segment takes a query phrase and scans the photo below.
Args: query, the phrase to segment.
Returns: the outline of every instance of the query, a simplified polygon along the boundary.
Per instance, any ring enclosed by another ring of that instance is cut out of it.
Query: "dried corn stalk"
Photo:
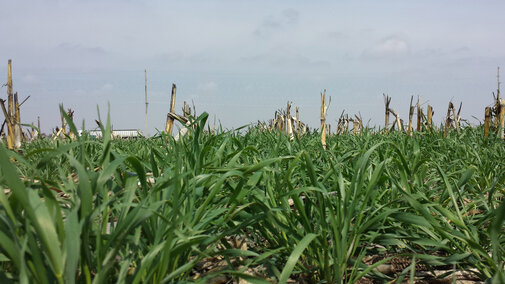
[[[63,139],[67,134],[67,128],[68,124],[63,113],[64,107],[63,109],[63,104],[60,104],[60,112],[61,124],[61,128],[56,136],[57,137],[61,136]],[[70,119],[73,123],[74,111],[69,108],[66,113],[66,114]],[[71,131],[70,127],[68,131],[68,135],[71,139],[75,139],[75,134]]]
[[[64,137],[66,134],[66,127],[67,123],[62,112],[60,112],[61,124],[61,129],[60,134]],[[63,109],[63,104],[60,104],[60,109]]]
[[[189,105],[186,101],[184,101],[184,105],[182,110],[183,112],[183,116],[187,118],[190,116],[191,116],[191,109]]]
[[[453,118],[455,126],[455,127],[457,131],[458,137],[460,134],[460,124],[461,118],[460,114],[462,106],[462,102],[461,101],[457,114],[454,107],[453,110]]]
[[[492,108],[490,107],[486,107],[485,110],[484,128],[484,137],[488,137],[489,136],[490,122],[491,124]]]
[[[214,113],[214,120],[211,132],[214,136],[215,133],[216,119],[216,115]]]
[[[40,120],[40,116],[38,116],[37,119],[37,137],[40,137],[41,135],[41,129]]]
[[[301,123],[299,119],[299,107],[296,107],[296,114],[297,130],[297,134],[298,136],[302,133],[300,133],[301,127]]]
[[[6,109],[5,104],[5,100],[0,100],[1,107],[4,114],[7,127],[7,140],[9,149],[17,149],[21,147],[22,133],[20,121],[20,112],[17,93],[13,95],[12,72],[12,62],[9,58],[8,63],[8,79],[7,86],[8,100],[7,98],[8,105]]]
[[[452,102],[449,102],[446,118],[444,130],[444,137],[447,137],[449,129],[452,123],[451,115],[451,111],[454,107]]]
[[[338,122],[336,132],[337,135],[342,134],[344,134],[347,130],[348,121],[348,117],[345,113],[345,109],[341,114],[338,120]]]
[[[420,100],[419,97],[416,105],[417,111],[417,126],[416,131],[420,132],[422,128],[421,125],[424,121],[424,115],[421,107],[420,106]]]
[[[286,128],[287,134],[290,138],[292,141],[294,138],[293,127],[293,123],[292,118],[290,114],[291,103],[289,102],[287,102],[286,114],[287,126]]]
[[[427,110],[428,114],[427,112],[427,128],[428,130],[431,129],[432,122],[432,118],[434,114],[434,113],[433,109],[431,105],[428,105]]]
[[[385,132],[388,132],[389,122],[389,107],[391,100],[391,98],[383,93],[384,100],[385,106],[385,128],[384,126]]]
[[[501,106],[500,87],[501,82],[500,81],[500,77],[499,68],[498,66],[497,73],[497,87],[496,96],[493,92],[494,102],[494,104],[492,110],[492,115],[494,119],[493,123],[496,128],[494,129],[498,130],[500,125],[499,116],[500,118]]]
[[[188,128],[191,123],[190,119],[187,118],[183,116],[178,115],[175,113],[171,112],[167,114],[167,119],[169,119],[173,122],[175,120],[179,121],[180,123],[184,125],[184,126],[173,139],[177,140],[188,132]]]
[[[321,141],[323,148],[326,149],[326,117],[327,111],[331,102],[331,96],[327,105],[326,103],[326,90],[324,90],[324,93],[321,93]]]
[[[449,102],[446,118],[444,130],[444,137],[447,137],[450,128],[456,128],[458,135],[460,134],[459,126],[460,124],[461,119],[460,115],[462,104],[461,102],[458,112],[457,113],[452,102]]]
[[[408,135],[412,137],[413,135],[413,131],[412,120],[415,108],[412,104],[413,100],[413,96],[411,96],[410,106],[409,111],[409,121],[407,131]]]
[[[12,72],[12,63],[10,59],[9,58],[8,65],[8,81],[7,85],[8,89],[8,115],[10,120],[10,124],[8,124],[9,142],[9,149],[11,149],[15,148],[15,136],[14,132],[15,124],[15,117],[14,110],[13,93]]]
[[[383,93],[386,108],[385,113],[386,111],[385,125],[386,133],[388,130],[389,118],[389,114],[393,114],[394,115],[396,119],[391,128],[391,130],[393,130],[396,123],[398,131],[402,131],[402,121],[400,118],[399,114],[394,110],[389,107],[389,106],[391,99],[390,97],[384,94]]]
[[[505,138],[505,100],[501,100],[500,103],[499,122],[499,130],[500,138],[503,139]]]
[[[169,114],[175,112],[175,108],[176,90],[176,85],[172,83],[171,101]],[[167,115],[165,132],[169,135],[172,135],[172,131],[174,120],[172,116],[168,115]]]
[[[361,133],[363,128],[362,120],[361,115],[359,116],[355,115],[355,119],[350,119],[348,120],[353,122],[353,134],[355,135]]]
[[[396,118],[395,123],[397,126],[398,131],[402,132],[402,125],[403,123],[398,113],[394,110],[390,108],[389,110],[391,114],[393,114],[395,117]],[[392,128],[394,128],[395,124],[394,126],[394,123]]]

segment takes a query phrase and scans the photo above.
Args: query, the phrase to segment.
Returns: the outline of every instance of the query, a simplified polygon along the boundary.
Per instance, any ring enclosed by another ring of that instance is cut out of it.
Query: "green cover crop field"
[[[163,282],[240,283],[283,283],[288,282],[327,283],[431,281],[436,278],[452,281],[464,276],[476,280],[504,283],[505,237],[504,230],[505,142],[493,136],[484,139],[482,127],[463,127],[459,136],[453,130],[446,139],[441,131],[416,132],[412,137],[400,132],[381,134],[366,128],[358,135],[329,135],[324,150],[317,132],[290,139],[284,133],[265,131],[253,128],[210,134],[205,113],[195,121],[188,135],[177,141],[165,135],[134,140],[112,140],[107,122],[102,141],[83,135],[75,139],[39,139],[23,145],[21,152],[8,151],[3,144],[0,149],[0,283],[158,283]],[[77,129],[69,119],[70,128],[77,134]]]

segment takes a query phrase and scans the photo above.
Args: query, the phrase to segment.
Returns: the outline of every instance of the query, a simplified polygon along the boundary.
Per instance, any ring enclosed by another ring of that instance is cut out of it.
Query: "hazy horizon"
[[[208,112],[211,125],[215,114],[225,128],[235,128],[252,122],[271,120],[276,109],[285,108],[287,100],[300,107],[300,118],[312,128],[319,124],[320,92],[325,89],[332,98],[327,120],[334,127],[342,109],[351,114],[361,113],[364,121],[381,127],[384,119],[383,92],[392,97],[391,106],[406,120],[411,95],[420,96],[425,110],[428,103],[435,108],[435,123],[441,123],[451,99],[457,107],[463,101],[462,117],[472,123],[478,123],[473,116],[483,121],[484,107],[492,104],[492,94],[497,88],[496,68],[505,65],[504,1],[447,0],[409,1],[312,1],[236,1],[226,0],[192,1],[119,1],[32,0],[23,2],[3,1],[0,5],[0,84],[7,82],[7,60],[12,59],[14,91],[19,93],[20,100],[32,96],[21,108],[21,123],[35,123],[40,115],[43,133],[60,124],[59,103],[75,111],[75,122],[79,127],[85,118],[87,128],[95,128],[97,104],[105,117],[110,102],[112,123],[115,129],[134,128],[144,131],[144,69],[148,70],[149,134],[154,134],[156,129],[163,130],[170,103],[171,84],[177,84],[176,112],[180,113],[184,101],[194,102],[198,113]],[[0,97],[6,99],[6,87],[2,87]]]

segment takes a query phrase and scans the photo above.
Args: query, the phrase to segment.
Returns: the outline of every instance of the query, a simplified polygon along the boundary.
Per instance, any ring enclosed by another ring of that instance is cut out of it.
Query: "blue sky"
[[[220,120],[225,128],[237,127],[248,123],[272,118],[275,110],[284,107],[288,100],[300,108],[300,119],[317,128],[319,117],[319,94],[324,88],[332,99],[328,120],[333,125],[343,109],[352,114],[360,112],[365,120],[374,125],[383,123],[383,92],[392,97],[391,105],[405,119],[411,95],[420,96],[423,103],[432,105],[435,110],[435,122],[441,122],[450,99],[456,103],[463,102],[462,116],[473,123],[478,123],[472,116],[482,119],[485,106],[492,102],[492,92],[496,90],[496,67],[505,65],[505,1],[450,0],[320,1],[247,1],[240,0],[202,1],[72,1],[3,1],[0,6],[0,78],[6,81],[7,59],[13,59],[14,88],[22,97],[32,95],[22,108],[22,122],[31,123],[41,116],[42,130],[47,132],[59,124],[58,103],[74,109],[77,124],[84,119],[88,127],[94,127],[97,104],[104,113],[110,101],[112,122],[115,128],[144,128],[144,68],[148,73],[149,118],[150,133],[163,128],[169,105],[171,83],[178,85],[176,109],[180,110],[184,101],[194,101],[198,112],[206,111]],[[5,98],[7,89],[3,87],[0,95]]]

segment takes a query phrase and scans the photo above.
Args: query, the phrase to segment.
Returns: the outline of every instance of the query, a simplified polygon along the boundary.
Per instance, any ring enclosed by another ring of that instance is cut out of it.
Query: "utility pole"
[[[145,68],[145,137],[148,137],[148,108],[147,91],[147,72]]]

